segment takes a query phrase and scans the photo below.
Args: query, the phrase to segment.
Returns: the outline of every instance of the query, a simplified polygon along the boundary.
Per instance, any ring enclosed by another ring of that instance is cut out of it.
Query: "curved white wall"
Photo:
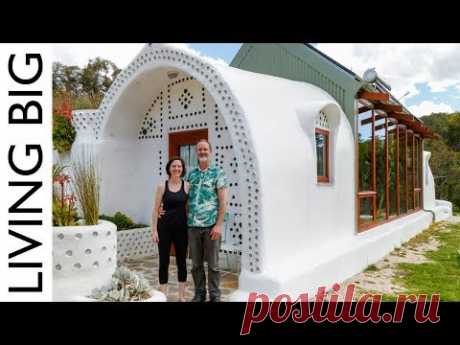
[[[425,151],[423,153],[423,203],[424,209],[430,210],[434,210],[435,206],[435,188],[434,179],[430,168],[429,161],[431,157],[431,152]]]
[[[262,197],[263,258],[265,270],[261,275],[252,275],[248,272],[243,272],[240,281],[240,289],[248,291],[255,288],[264,291],[281,291],[289,281],[309,270],[316,263],[311,261],[315,254],[322,257],[334,254],[327,249],[343,240],[350,239],[355,235],[354,160],[354,141],[351,127],[343,112],[332,97],[317,87],[308,84],[231,69],[222,72],[246,112],[260,168]],[[317,184],[314,123],[319,110],[324,110],[330,119],[332,140],[331,147],[332,182],[328,184]],[[307,286],[310,282],[298,279],[297,284]]]
[[[165,179],[164,167],[168,156],[168,133],[208,127],[211,141],[216,150],[217,163],[225,169],[233,184],[230,195],[230,210],[234,227],[226,236],[231,241],[224,244],[224,249],[239,246],[243,256],[237,299],[249,291],[267,292],[271,296],[278,292],[296,293],[341,280],[361,270],[428,225],[432,215],[422,211],[375,228],[362,234],[356,234],[355,187],[355,144],[350,124],[337,102],[326,92],[312,85],[211,64],[204,59],[165,45],[148,45],[118,77],[104,99],[92,122],[92,142],[97,149],[102,166],[102,203],[104,212],[111,213],[121,210],[139,221],[149,223],[155,185]],[[331,132],[331,183],[318,184],[316,174],[315,121],[320,110],[326,114]],[[195,103],[184,106],[184,93],[192,95]],[[169,80],[167,75],[172,69],[179,74],[175,81]]]
[[[442,221],[447,219],[451,217],[453,213],[453,206],[451,202],[443,200],[436,200],[435,191],[435,185],[433,175],[429,163],[431,157],[431,153],[427,151],[424,151],[423,171],[424,171],[423,181],[424,185],[424,193],[423,197],[424,205],[424,209],[433,211],[435,217],[435,221]]]

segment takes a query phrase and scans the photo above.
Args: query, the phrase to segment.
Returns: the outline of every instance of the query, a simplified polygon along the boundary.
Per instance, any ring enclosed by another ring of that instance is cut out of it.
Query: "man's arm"
[[[219,205],[217,219],[215,226],[212,229],[210,233],[212,241],[213,240],[217,240],[221,235],[225,217],[227,205],[227,195],[228,189],[225,187],[218,189],[218,193]]]
[[[228,189],[226,188],[220,188],[218,191],[219,206],[217,220],[216,224],[220,226],[224,225],[224,219],[226,211],[227,205],[227,193]]]

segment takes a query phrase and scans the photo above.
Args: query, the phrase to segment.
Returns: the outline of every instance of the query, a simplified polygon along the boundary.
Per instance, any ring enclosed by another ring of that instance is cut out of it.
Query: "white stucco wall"
[[[393,248],[428,226],[431,220],[431,214],[421,211],[360,234],[356,233],[355,200],[355,146],[351,127],[345,115],[335,100],[324,91],[312,85],[254,73],[210,63],[205,59],[166,45],[147,45],[120,75],[110,89],[86,131],[87,135],[79,137],[75,147],[87,140],[95,146],[102,168],[102,211],[108,213],[120,211],[148,224],[155,185],[165,179],[164,168],[167,161],[167,133],[200,128],[208,128],[213,146],[229,146],[217,156],[235,184],[232,192],[238,205],[232,208],[236,232],[226,234],[230,241],[224,245],[238,246],[242,254],[242,264],[238,290],[232,298],[236,300],[242,299],[251,291],[265,292],[272,297],[281,292],[294,294],[314,290],[319,286],[341,281],[382,257]],[[320,110],[326,114],[331,132],[331,183],[319,184],[316,175],[315,122]],[[186,88],[197,91],[196,97],[204,88],[206,112],[185,118],[178,97]],[[179,79],[194,78],[171,87],[166,73],[173,70],[179,73]],[[163,99],[163,110],[158,110],[158,102]],[[242,234],[241,242],[232,236]],[[166,105],[169,96],[172,101]]]
[[[423,204],[425,209],[429,210],[433,210],[435,207],[435,188],[434,179],[430,168],[429,161],[431,157],[431,153],[427,151],[423,151],[423,187],[424,191],[423,196]]]
[[[261,226],[263,230],[263,259],[265,271],[250,284],[244,285],[251,280],[249,272],[245,272],[245,279],[240,279],[240,288],[249,290],[256,288],[257,282],[264,281],[260,286],[279,285],[278,290],[282,285],[282,276],[297,275],[299,271],[315,265],[311,260],[313,252],[322,253],[326,256],[331,254],[326,250],[332,244],[352,239],[355,235],[354,170],[354,142],[351,128],[344,114],[331,96],[315,86],[238,70],[220,68],[224,78],[233,86],[232,90],[247,114],[249,128],[252,135],[260,169],[261,199],[263,217]],[[320,109],[325,112],[331,124],[331,184],[317,184],[314,124]]]
[[[435,184],[432,172],[429,163],[431,157],[431,153],[427,151],[424,151],[423,170],[424,174],[423,175],[424,192],[423,196],[424,208],[425,210],[429,210],[433,212],[435,217],[435,221],[442,221],[447,219],[452,216],[453,207],[451,202],[443,200],[436,200],[435,193]]]

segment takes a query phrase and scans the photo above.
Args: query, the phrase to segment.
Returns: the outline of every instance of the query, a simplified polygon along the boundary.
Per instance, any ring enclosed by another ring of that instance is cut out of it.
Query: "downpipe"
[[[434,211],[432,210],[424,209],[423,207],[423,211],[428,212],[430,212],[431,213],[433,217],[432,218],[432,225],[436,220],[436,216]]]

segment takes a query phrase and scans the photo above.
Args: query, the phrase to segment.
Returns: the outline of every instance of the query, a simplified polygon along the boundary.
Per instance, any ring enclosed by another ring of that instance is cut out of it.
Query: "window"
[[[417,134],[414,138],[414,164],[415,170],[414,175],[415,184],[414,188],[415,200],[415,209],[420,209],[422,206],[422,151],[423,153],[422,144],[422,138]]]
[[[406,149],[407,145],[406,136],[406,127],[403,125],[399,125],[399,160],[398,158],[399,164],[399,193],[400,197],[399,208],[399,214],[403,214],[407,212],[407,191],[406,168]]]
[[[387,186],[387,191],[389,195],[388,201],[389,203],[389,218],[397,216],[398,212],[398,206],[399,186],[397,182],[398,172],[399,174],[398,168],[397,153],[398,155],[397,136],[398,133],[397,128],[397,124],[396,119],[388,118],[387,142],[388,144],[388,162],[389,182]]]
[[[315,132],[316,153],[317,163],[317,181],[322,183],[326,183],[330,182],[329,155],[330,135],[328,119],[324,112],[320,111],[316,119],[315,124],[316,125]]]
[[[169,136],[169,159],[173,156],[179,156],[184,159],[186,166],[186,171],[188,172],[192,170],[198,166],[196,154],[196,143],[201,139],[208,139],[208,129],[200,129],[198,130],[186,131],[170,133]]]
[[[423,207],[422,202],[423,189],[422,176],[423,138],[418,133],[399,122],[408,122],[395,117],[399,114],[390,115],[380,110],[373,110],[363,105],[356,116],[357,124],[356,130],[357,136],[357,148],[358,166],[357,206],[358,230],[362,231],[390,220],[418,210]]]
[[[317,166],[317,178],[318,182],[329,182],[329,132],[318,128],[316,128],[315,133],[316,144]]]
[[[408,129],[407,134],[407,175],[408,197],[408,210],[414,210],[414,181],[415,183],[414,176],[414,144],[413,146],[414,140],[414,136],[412,131]]]
[[[373,141],[374,125],[373,127],[374,117],[373,111],[367,111],[358,115],[358,143],[359,166],[358,189],[358,210],[360,227],[365,227],[375,222],[376,194],[374,184],[375,177],[373,168],[374,164],[374,145]]]
[[[380,114],[376,114],[374,118],[374,124],[375,152],[376,186],[377,198],[376,221],[383,221],[386,217],[386,201],[387,197],[386,188],[386,164],[387,160],[386,151],[386,117]]]

